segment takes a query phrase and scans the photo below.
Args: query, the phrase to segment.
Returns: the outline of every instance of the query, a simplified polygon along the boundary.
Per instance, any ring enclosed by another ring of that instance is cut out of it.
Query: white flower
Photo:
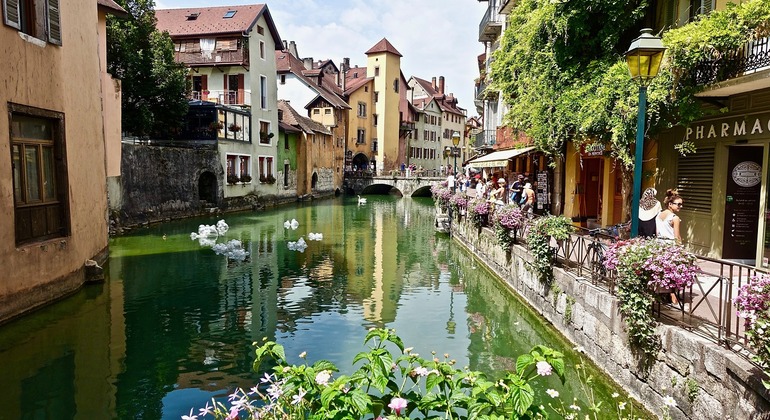
[[[430,373],[429,372],[427,369],[427,368],[421,366],[416,368],[412,371],[415,375],[422,376],[426,376]]]
[[[193,411],[191,408],[189,415],[184,415],[180,418],[183,420],[197,420],[198,416],[192,414],[192,410]]]
[[[325,370],[320,372],[315,376],[315,380],[318,385],[328,385],[328,383],[331,377],[331,373],[327,370]]]
[[[618,398],[619,397],[619,393],[616,392],[611,395],[613,399],[614,398]]]
[[[548,389],[546,392],[549,396],[553,398],[557,398],[559,396],[559,392],[553,389]]]
[[[297,395],[292,396],[292,405],[296,405],[300,403],[307,392],[305,391],[300,387]]]
[[[552,371],[552,367],[551,366],[548,362],[544,361],[539,361],[536,365],[537,370],[537,374],[541,376],[547,376],[551,375]]]
[[[677,405],[675,400],[670,396],[666,396],[665,398],[664,396],[663,402],[666,406],[671,407],[676,407]]]
[[[625,409],[626,403],[627,402],[620,402],[618,405],[619,410],[621,410],[621,411]]]
[[[573,348],[576,351],[580,353],[585,353],[585,348],[582,346],[577,346]]]
[[[299,357],[303,359],[307,356],[307,352],[303,351],[304,352],[300,353]]]
[[[574,411],[580,411],[581,409],[580,407],[574,404],[572,405],[570,405],[569,408]]]

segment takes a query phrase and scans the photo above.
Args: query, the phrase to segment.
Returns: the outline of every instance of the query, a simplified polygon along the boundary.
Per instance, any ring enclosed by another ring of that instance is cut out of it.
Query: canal
[[[284,345],[290,362],[300,362],[299,354],[306,350],[308,360],[328,359],[349,373],[353,356],[364,348],[362,342],[369,327],[394,327],[407,346],[422,354],[447,353],[462,366],[497,377],[514,368],[516,356],[541,343],[566,353],[568,384],[561,385],[555,375],[538,380],[538,403],[549,404],[546,388],[558,389],[566,406],[576,399],[585,411],[589,403],[574,369],[582,360],[569,343],[516,298],[462,248],[433,229],[434,210],[430,199],[369,196],[367,204],[357,205],[356,198],[343,198],[271,210],[165,223],[111,240],[106,283],[86,286],[76,295],[0,327],[1,419],[177,419],[214,397],[223,398],[235,387],[251,388],[260,375],[251,371],[254,343],[266,337]],[[223,240],[240,239],[251,256],[245,261],[230,261],[190,238],[200,224],[213,224],[224,218],[230,227]],[[603,407],[599,418],[616,417],[617,398],[611,394],[624,392],[589,366],[594,382],[588,387]],[[304,252],[290,250],[287,244],[302,237],[308,242]],[[298,228],[284,228],[284,221],[297,219]],[[324,234],[320,241],[308,240],[310,232]]]

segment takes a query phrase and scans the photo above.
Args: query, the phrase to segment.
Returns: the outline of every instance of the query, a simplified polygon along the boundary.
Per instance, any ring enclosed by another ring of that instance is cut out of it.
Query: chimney
[[[435,90],[437,90],[436,77],[432,77],[432,88]]]
[[[313,68],[313,59],[312,57],[302,58],[304,66],[306,70],[312,70]]]
[[[343,57],[343,62],[341,66],[341,70],[344,72],[350,69],[350,58],[346,58],[348,57],[344,58]]]
[[[444,93],[445,84],[445,80],[443,76],[441,76],[439,77],[438,88],[438,92],[443,95]]]
[[[297,48],[295,41],[290,41],[289,44],[289,52],[292,53],[290,54],[296,58],[299,58],[299,56]]]
[[[286,40],[282,40],[283,48],[284,51],[287,51],[288,49],[288,44]]]

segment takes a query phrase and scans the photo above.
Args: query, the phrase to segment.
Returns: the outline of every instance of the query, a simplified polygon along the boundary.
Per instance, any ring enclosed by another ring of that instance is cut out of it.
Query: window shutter
[[[665,19],[664,26],[670,27],[679,26],[676,17],[677,0],[668,0],[665,5],[665,14],[664,12]]]
[[[47,0],[48,16],[48,42],[58,45],[62,45],[62,38],[61,34],[59,0]]]
[[[245,75],[243,74],[238,74],[238,84],[237,89],[238,91],[237,95],[238,99],[238,103],[245,103],[244,97],[245,93],[244,91],[245,85]]]
[[[710,13],[713,9],[713,4],[714,0],[702,0],[702,8],[701,12],[702,14],[706,14]]]
[[[4,18],[5,24],[20,30],[20,9],[19,0],[3,0],[3,4]]]
[[[686,198],[688,210],[700,212],[710,213],[711,211],[713,188],[714,147],[703,147],[697,149],[695,153],[685,156],[678,155],[677,174],[677,187],[679,194]]]

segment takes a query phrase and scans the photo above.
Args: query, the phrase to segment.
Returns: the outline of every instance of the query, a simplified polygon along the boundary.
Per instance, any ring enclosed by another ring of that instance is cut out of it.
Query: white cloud
[[[476,115],[473,99],[473,81],[478,75],[476,57],[484,51],[482,44],[478,42],[478,26],[488,3],[469,0],[281,0],[267,3],[282,39],[289,41],[295,41],[300,55],[318,60],[331,58],[337,64],[345,57],[350,57],[351,63],[366,66],[366,51],[385,36],[403,56],[401,62],[402,71],[407,78],[413,75],[429,80],[433,77],[444,76],[446,80],[446,91],[458,96],[460,106],[468,110],[468,116]],[[209,0],[156,0],[157,8],[201,7],[212,6]],[[230,0],[221,4],[252,4],[246,0]]]

